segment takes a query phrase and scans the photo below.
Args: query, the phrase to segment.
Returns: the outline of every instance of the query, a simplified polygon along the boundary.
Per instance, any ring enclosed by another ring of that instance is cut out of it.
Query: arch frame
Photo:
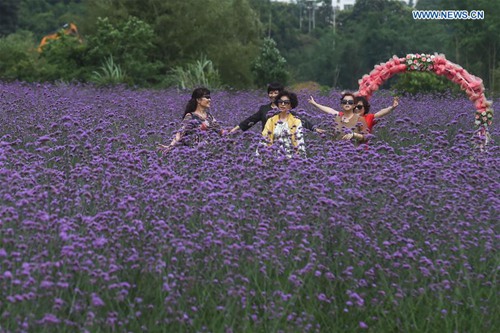
[[[404,57],[399,57],[395,55],[390,59],[384,63],[377,64],[370,73],[365,75],[358,81],[359,88],[355,95],[363,96],[369,100],[375,91],[377,91],[382,84],[393,76],[399,73],[416,71],[427,72],[432,72],[437,75],[444,76],[459,86],[465,91],[470,101],[474,104],[476,111],[474,122],[476,129],[475,136],[482,141],[479,145],[481,149],[487,145],[491,138],[487,127],[492,126],[493,116],[492,102],[486,99],[484,85],[482,79],[469,73],[462,67],[450,61],[442,54],[432,54],[417,53],[415,54],[408,54]]]

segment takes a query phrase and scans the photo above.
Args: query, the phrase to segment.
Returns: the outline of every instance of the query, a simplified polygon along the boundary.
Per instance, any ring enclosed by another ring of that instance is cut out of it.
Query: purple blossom
[[[105,305],[104,301],[95,293],[92,293],[91,298],[91,302],[94,307],[100,307]]]
[[[257,157],[253,154],[261,140],[260,123],[244,133],[223,137],[209,135],[204,146],[178,147],[167,156],[156,155],[155,144],[169,142],[178,129],[180,115],[189,96],[185,92],[117,89],[103,90],[83,86],[1,83],[0,116],[4,125],[0,132],[0,232],[3,238],[0,250],[0,306],[8,307],[1,318],[12,331],[45,330],[42,326],[51,322],[55,331],[84,331],[108,325],[109,330],[124,331],[132,327],[151,331],[164,325],[173,331],[223,331],[227,329],[265,331],[271,324],[285,332],[323,331],[338,324],[339,320],[352,330],[373,328],[382,308],[386,317],[397,317],[406,311],[402,303],[438,323],[443,309],[454,309],[484,318],[479,329],[490,332],[496,303],[486,296],[495,284],[498,235],[496,227],[500,202],[494,194],[499,193],[499,149],[494,143],[482,154],[474,150],[469,142],[473,129],[468,99],[454,96],[401,98],[400,108],[377,123],[368,146],[355,147],[352,143],[331,141],[326,134],[305,133],[308,157],[290,160],[270,152]],[[213,115],[227,128],[246,118],[265,97],[257,92],[213,92]],[[302,115],[321,128],[329,130],[333,120],[307,106],[308,93],[298,93]],[[384,108],[392,100],[382,91],[371,99],[372,109]],[[326,96],[317,96],[320,103],[330,105],[341,96],[337,90]],[[220,324],[214,328],[200,322],[213,315]],[[492,137],[498,142],[499,127],[491,127]],[[472,327],[470,321],[464,316],[463,327]]]

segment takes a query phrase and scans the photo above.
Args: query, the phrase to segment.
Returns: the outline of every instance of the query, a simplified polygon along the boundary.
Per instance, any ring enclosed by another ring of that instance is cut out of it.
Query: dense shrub
[[[285,85],[289,79],[289,74],[286,68],[286,59],[281,55],[276,43],[272,38],[265,38],[261,47],[259,56],[254,61],[252,64],[252,72],[254,76],[254,81],[257,86],[265,86],[271,82],[281,82]]]
[[[51,41],[43,47],[43,51],[40,54],[40,58],[38,62],[39,68],[39,77],[36,81],[59,81],[72,82],[70,81],[86,82],[90,76],[90,69],[87,65],[86,59],[87,50],[87,46],[81,43],[75,37],[62,34],[59,39]]]
[[[451,91],[457,94],[460,93],[460,87],[446,78],[429,72],[405,72],[397,77],[397,82],[390,88],[397,90],[402,93],[408,94],[429,93],[439,94],[440,93],[444,93]]]
[[[150,25],[134,17],[130,17],[129,19],[117,24],[113,24],[106,18],[99,18],[97,21],[97,30],[95,34],[90,36],[87,41],[88,47],[88,52],[87,59],[89,63],[98,66],[112,55],[115,63],[121,67],[127,74],[131,84],[146,85],[153,84],[159,81],[158,76],[162,67],[160,63],[151,58],[154,48],[153,41],[155,37],[153,30]]]
[[[216,89],[222,87],[221,79],[218,71],[214,66],[211,60],[207,59],[206,56],[202,55],[199,60],[189,63],[184,66],[177,66],[170,70],[165,80],[167,86],[176,87],[180,89],[193,89],[202,86],[211,89]]]
[[[34,46],[34,41],[32,33],[24,31],[22,31],[0,38],[0,78],[8,81],[16,80],[33,81],[38,79],[38,73],[39,69],[37,62],[38,54]]]

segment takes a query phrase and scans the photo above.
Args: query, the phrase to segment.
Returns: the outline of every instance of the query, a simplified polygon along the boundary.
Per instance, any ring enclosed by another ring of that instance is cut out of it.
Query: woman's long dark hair
[[[182,118],[183,120],[188,113],[192,113],[196,110],[197,106],[197,99],[204,97],[202,96],[210,95],[210,91],[206,88],[202,87],[198,87],[200,88],[197,88],[193,91],[191,99],[188,102],[185,108],[185,110]]]

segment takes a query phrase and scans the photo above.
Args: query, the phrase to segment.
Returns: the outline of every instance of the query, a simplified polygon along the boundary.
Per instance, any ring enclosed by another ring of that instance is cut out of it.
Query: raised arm
[[[392,112],[399,104],[399,97],[394,97],[393,102],[391,106],[383,109],[374,114],[374,118],[380,118]]]
[[[334,110],[334,109],[320,104],[316,102],[312,96],[311,95],[308,101],[308,102],[322,111],[329,114],[336,116],[339,114],[339,111]]]

